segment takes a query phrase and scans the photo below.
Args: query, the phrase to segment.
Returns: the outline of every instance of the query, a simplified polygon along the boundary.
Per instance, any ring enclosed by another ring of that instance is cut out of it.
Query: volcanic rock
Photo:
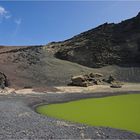
[[[93,85],[98,85],[102,83],[102,79],[103,75],[99,73],[92,73],[88,74],[75,76],[72,77],[71,80],[72,81],[71,84],[68,85],[78,86],[87,87]]]
[[[8,81],[6,75],[4,73],[0,72],[0,88],[3,89],[8,86]]]
[[[139,65],[140,63],[140,14],[137,15],[137,16],[117,24],[111,23],[110,24],[106,23],[88,31],[82,33],[70,39],[66,40],[62,42],[57,42],[53,44],[53,48],[57,50],[56,51],[55,56],[58,58],[69,61],[78,63],[85,66],[92,67],[102,67],[108,65],[117,65],[121,66],[134,65]]]

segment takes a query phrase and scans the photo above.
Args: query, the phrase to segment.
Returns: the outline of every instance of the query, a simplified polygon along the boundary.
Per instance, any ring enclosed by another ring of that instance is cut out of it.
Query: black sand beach
[[[39,114],[35,112],[35,107],[39,104],[45,103],[48,104],[59,102],[64,102],[81,99],[83,98],[100,97],[109,96],[113,95],[126,94],[127,93],[119,93],[116,92],[112,93],[90,93],[86,94],[84,93],[78,94],[80,93],[64,94],[57,94],[53,93],[49,94],[41,94],[39,93],[35,95],[36,94],[17,95],[16,94],[2,95],[0,97],[0,126],[1,124],[0,131],[0,139],[61,139],[90,139],[88,138],[95,139],[140,139],[140,134],[136,134],[132,132],[105,127],[93,127],[80,124],[77,124],[73,123],[44,116]],[[137,92],[133,91],[133,93],[139,93]]]

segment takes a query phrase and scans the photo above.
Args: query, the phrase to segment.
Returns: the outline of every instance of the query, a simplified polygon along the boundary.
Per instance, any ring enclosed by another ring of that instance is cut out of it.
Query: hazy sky
[[[20,2],[16,1],[12,2],[4,1],[6,2],[0,2],[0,45],[21,45],[46,44],[52,41],[59,41],[67,39],[77,34],[95,27],[106,22],[113,22],[117,23],[128,18],[135,16],[140,12],[140,1],[99,1],[88,1],[90,2],[82,1],[42,1],[32,1],[28,2],[26,1]]]

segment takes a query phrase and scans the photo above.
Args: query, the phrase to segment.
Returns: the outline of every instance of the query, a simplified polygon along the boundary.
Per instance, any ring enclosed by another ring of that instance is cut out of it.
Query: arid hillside
[[[0,71],[6,74],[9,80],[10,86],[14,86],[14,87],[18,86],[23,87],[30,87],[34,86],[36,87],[45,86],[62,85],[66,85],[69,83],[71,76],[76,74],[83,73],[87,73],[93,71],[95,71],[90,68],[88,68],[77,64],[62,60],[56,59],[51,52],[44,47],[42,46],[32,46],[28,47],[4,47],[0,49]]]
[[[50,48],[49,50],[47,46],[32,46],[28,47],[5,47],[0,49],[0,71],[6,74],[9,81],[11,87],[38,87],[66,85],[70,82],[70,79],[72,75],[86,74],[92,72],[97,72],[102,73],[106,76],[112,74],[120,80],[122,81],[133,82],[139,82],[140,80],[139,74],[140,72],[140,68],[138,67],[123,67],[112,65],[114,66],[107,66],[100,68],[90,68],[74,63],[68,61],[62,60],[55,58],[53,54],[51,49]]]
[[[112,74],[119,80],[127,82],[140,82],[140,26],[140,13],[135,18],[129,19],[118,24],[108,24],[106,23],[96,28],[80,34],[68,40],[61,42],[53,42],[46,45],[38,46],[10,46],[8,47],[4,46],[0,46],[0,72],[4,73],[7,77],[9,81],[11,87],[31,87],[67,85],[70,81],[72,75],[86,74],[92,72],[98,72],[103,74],[106,76]]]
[[[106,23],[88,31],[82,33],[68,40],[66,40],[62,42],[53,42],[49,45],[52,46],[57,51],[55,54],[56,57],[62,59],[77,63],[90,67],[102,67],[108,65],[113,65],[126,66],[135,65],[135,66],[140,64],[140,12],[136,17],[123,21],[122,22],[118,24],[110,23],[111,24]]]

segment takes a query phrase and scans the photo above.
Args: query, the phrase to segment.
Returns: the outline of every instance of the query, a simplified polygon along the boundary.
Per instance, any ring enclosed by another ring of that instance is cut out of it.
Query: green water
[[[112,97],[97,98],[87,99],[65,103],[48,105],[44,105],[37,107],[37,112],[45,115],[53,117],[71,121],[94,126],[104,126],[126,130],[129,130],[135,132],[140,133],[140,94],[128,94],[130,95],[110,96]]]

